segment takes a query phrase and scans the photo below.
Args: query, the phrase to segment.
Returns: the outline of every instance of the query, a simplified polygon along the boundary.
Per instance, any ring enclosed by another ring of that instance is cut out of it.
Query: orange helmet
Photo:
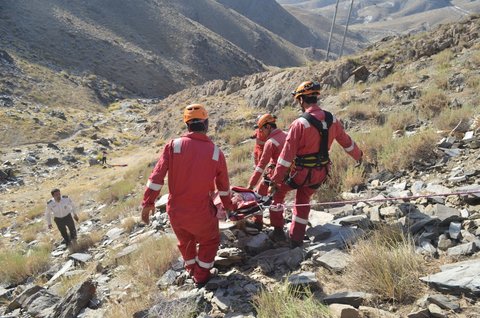
[[[269,123],[275,123],[276,121],[276,116],[272,115],[267,113],[267,114],[262,115],[258,120],[257,124],[258,128],[260,128]]]
[[[299,96],[306,95],[319,95],[320,93],[320,84],[316,82],[310,81],[306,81],[302,83],[292,92],[292,94],[296,100]]]
[[[193,119],[198,119],[203,120],[208,119],[208,114],[204,106],[200,104],[192,104],[190,105],[189,105],[185,108],[183,116],[184,122],[185,123]]]

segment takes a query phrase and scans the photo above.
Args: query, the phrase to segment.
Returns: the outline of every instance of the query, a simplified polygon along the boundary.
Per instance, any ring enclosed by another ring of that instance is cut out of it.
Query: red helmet
[[[310,81],[306,81],[302,83],[292,92],[292,94],[296,100],[300,96],[304,95],[308,96],[309,95],[319,95],[320,93],[320,84],[317,82]]]
[[[193,119],[198,119],[203,120],[208,119],[208,114],[204,106],[200,104],[192,104],[190,105],[189,105],[185,108],[183,116],[184,122],[185,123]]]

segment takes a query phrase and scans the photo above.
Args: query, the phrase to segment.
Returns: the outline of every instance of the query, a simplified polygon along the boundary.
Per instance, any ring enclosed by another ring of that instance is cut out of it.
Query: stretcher
[[[238,221],[245,220],[257,215],[263,215],[265,209],[269,207],[272,200],[272,196],[262,196],[250,189],[241,187],[232,187],[231,190],[232,203],[235,208],[231,211],[227,212],[222,203],[218,194],[215,196],[214,203],[217,209],[217,218],[219,219],[221,228],[230,228],[235,226]]]

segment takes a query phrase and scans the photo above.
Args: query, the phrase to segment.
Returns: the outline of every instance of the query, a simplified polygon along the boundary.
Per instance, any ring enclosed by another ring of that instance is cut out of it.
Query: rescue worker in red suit
[[[334,139],[344,148],[344,151],[360,164],[363,153],[352,139],[345,131],[341,123],[332,114],[321,109],[317,104],[317,99],[320,92],[320,84],[310,81],[306,81],[299,85],[292,94],[302,109],[303,115],[291,124],[285,143],[277,162],[276,168],[272,176],[272,180],[277,187],[270,210],[270,219],[274,230],[271,235],[273,241],[285,241],[283,210],[283,203],[287,192],[296,189],[295,204],[300,206],[294,206],[292,221],[289,231],[291,247],[302,246],[310,210],[309,204],[311,197],[317,188],[326,180],[331,163],[327,156]],[[325,144],[322,157],[320,128],[325,129],[324,134],[329,135],[324,140]]]
[[[250,137],[255,140],[255,145],[253,155],[255,167],[257,166],[263,152],[264,147],[265,143],[268,138],[261,130],[257,127],[253,136]],[[260,183],[257,188],[256,191],[259,195],[266,196],[268,193],[268,186],[263,183]]]
[[[257,185],[261,178],[260,184],[268,189],[271,177],[281,151],[285,142],[286,136],[285,132],[277,128],[276,123],[276,118],[270,114],[264,114],[259,119],[257,124],[258,128],[257,128],[262,134],[268,138],[265,143],[262,154],[248,183],[248,188],[253,190]],[[263,218],[260,214],[253,218],[254,223],[249,225],[261,230],[263,226]],[[262,195],[266,195],[268,193],[263,193],[257,192]]]
[[[170,141],[165,147],[161,156],[148,180],[142,204],[142,220],[148,224],[150,214],[155,211],[154,203],[164,183],[164,179],[168,172],[168,182],[169,194],[167,206],[167,211],[172,228],[178,239],[178,247],[183,257],[186,271],[192,276],[196,285],[204,285],[216,271],[213,267],[220,240],[219,225],[215,207],[211,198],[216,186],[223,204],[227,210],[231,210],[232,206],[226,161],[223,152],[209,138],[206,134],[208,127],[208,115],[203,105],[193,104],[186,107],[184,111],[184,121],[189,131],[181,137]]]

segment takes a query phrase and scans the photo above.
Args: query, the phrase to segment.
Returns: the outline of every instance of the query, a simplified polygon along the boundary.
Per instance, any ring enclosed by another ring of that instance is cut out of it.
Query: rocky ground
[[[374,198],[406,198],[382,202],[371,201],[335,206],[323,206],[313,203],[310,221],[303,247],[280,246],[270,240],[268,227],[261,231],[245,228],[223,229],[221,245],[214,265],[220,269],[220,274],[201,289],[195,288],[192,280],[185,276],[180,258],[158,281],[157,285],[164,295],[155,306],[140,313],[136,317],[163,317],[158,309],[181,303],[193,303],[201,317],[255,317],[252,297],[262,289],[285,280],[291,285],[311,286],[318,296],[340,317],[478,317],[478,306],[480,267],[480,172],[479,131],[470,131],[461,138],[450,137],[439,141],[437,147],[439,159],[428,166],[393,174],[384,171],[370,177],[365,190],[359,193],[343,193],[345,199]],[[79,235],[88,235],[102,228],[106,233],[94,247],[72,254],[59,244],[51,254],[55,265],[41,276],[47,282],[42,286],[35,284],[33,278],[20,285],[0,287],[0,296],[5,302],[1,310],[3,317],[102,317],[112,304],[131,293],[127,286],[119,288],[118,274],[124,270],[121,265],[104,267],[106,254],[113,249],[116,260],[126,257],[135,251],[141,242],[148,238],[170,235],[169,223],[164,209],[165,199],[157,201],[157,211],[150,226],[136,225],[130,233],[121,226],[123,220],[115,220],[107,224],[102,224],[99,217],[105,207],[93,203],[83,209],[90,217],[79,226]],[[421,279],[429,288],[426,294],[418,299],[412,307],[404,308],[384,303],[374,295],[346,286],[331,288],[318,278],[317,272],[323,268],[336,276],[350,267],[348,247],[380,223],[398,224],[415,237],[417,252],[429,258],[448,262]],[[75,286],[61,299],[56,292],[62,278],[81,275],[89,265],[96,267],[96,274]],[[409,195],[442,194],[438,196],[408,200]],[[444,193],[478,191],[472,194],[444,196]],[[2,236],[15,240],[16,232],[7,230]]]
[[[309,225],[303,247],[292,248],[276,244],[269,239],[270,226],[259,231],[238,227],[223,229],[221,245],[215,262],[220,274],[199,290],[184,273],[180,259],[172,263],[162,277],[156,277],[158,289],[155,305],[138,312],[135,317],[162,317],[185,304],[200,317],[255,317],[254,296],[262,289],[274,289],[285,282],[291,286],[309,286],[317,298],[330,306],[332,312],[338,317],[479,317],[480,273],[480,193],[480,172],[480,139],[478,111],[469,120],[450,131],[438,132],[433,156],[412,161],[411,169],[401,169],[394,173],[381,168],[369,175],[363,185],[341,195],[344,200],[360,200],[352,203],[326,206],[313,201]],[[432,72],[436,62],[431,56],[447,48],[456,54],[452,64],[461,71],[447,75],[445,89],[451,98],[449,108],[456,109],[468,104],[478,110],[478,96],[461,76],[470,75],[476,51],[467,49],[478,46],[478,17],[460,26],[446,27],[428,39],[416,39],[409,54],[401,55],[401,46],[412,45],[411,38],[400,37],[394,40],[396,49],[381,58],[350,59],[324,67],[281,70],[225,81],[214,81],[171,96],[159,102],[148,100],[127,100],[119,102],[100,114],[91,113],[87,124],[55,142],[28,144],[2,149],[0,172],[2,249],[13,249],[22,242],[20,218],[28,208],[46,200],[51,187],[58,186],[71,190],[77,189],[82,219],[78,229],[81,238],[99,237],[89,244],[68,252],[52,234],[40,232],[26,247],[33,247],[45,240],[53,244],[51,268],[18,284],[0,283],[0,313],[5,317],[103,317],[129,299],[142,298],[141,292],[132,288],[134,282],[124,281],[122,274],[129,269],[122,263],[150,239],[172,236],[162,198],[158,201],[157,211],[150,226],[143,226],[138,219],[138,211],[130,207],[134,216],[105,218],[106,210],[119,207],[96,199],[94,195],[102,184],[120,178],[123,173],[115,167],[99,168],[96,156],[107,149],[110,164],[129,164],[152,161],[164,140],[180,133],[181,125],[172,120],[187,101],[201,99],[208,104],[216,128],[228,127],[229,105],[253,107],[257,110],[278,110],[289,103],[288,89],[278,91],[279,85],[287,88],[305,78],[320,78],[332,90],[343,87],[351,100],[364,101],[372,97],[374,89],[347,91],[349,87],[376,83],[403,68]],[[370,231],[386,224],[398,226],[414,237],[416,252],[430,263],[428,274],[420,278],[424,288],[413,303],[403,305],[353,286],[342,280],[344,273],[356,266],[351,260],[351,249]],[[400,83],[401,89],[385,83],[380,89],[391,97],[380,113],[418,104],[422,86],[434,81],[429,75],[417,74],[414,84]],[[343,98],[329,91],[321,102],[329,109],[342,109]],[[67,114],[40,112],[36,119],[41,122],[55,120],[77,122]],[[431,122],[418,122],[394,133],[396,138],[417,133]],[[360,131],[367,124],[349,117],[345,124],[351,130]],[[30,104],[25,109],[8,109],[9,116],[28,117]],[[138,177],[135,190],[141,193],[145,178]],[[43,222],[41,214],[28,220],[27,225]],[[63,293],[66,280],[75,282]],[[386,44],[378,43],[376,48],[384,51]],[[251,119],[243,117],[242,124],[249,124]],[[461,191],[462,195],[442,195]],[[292,212],[287,208],[287,222]],[[227,156],[235,146],[229,145]]]

